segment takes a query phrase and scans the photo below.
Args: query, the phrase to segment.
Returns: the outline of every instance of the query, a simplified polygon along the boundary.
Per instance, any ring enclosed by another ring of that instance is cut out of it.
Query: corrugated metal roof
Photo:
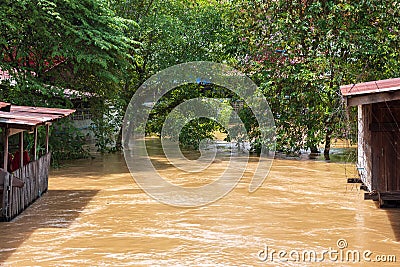
[[[366,94],[385,92],[390,91],[399,90],[400,88],[400,78],[391,78],[393,79],[389,79],[374,81],[366,82],[355,84],[345,85],[340,87],[342,95],[344,96],[348,96]]]
[[[76,110],[70,109],[48,108],[41,107],[21,106],[17,106],[11,105],[10,111],[0,111],[0,127],[4,127],[22,129],[30,129],[43,124],[47,122],[51,122],[56,120],[67,116],[73,113]]]

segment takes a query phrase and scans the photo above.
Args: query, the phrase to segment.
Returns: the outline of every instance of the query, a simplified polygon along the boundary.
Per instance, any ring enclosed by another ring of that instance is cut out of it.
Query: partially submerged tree
[[[379,1],[300,1],[249,1],[238,5],[237,21],[242,33],[242,39],[249,47],[248,54],[242,57],[242,69],[253,77],[261,87],[270,102],[276,120],[278,149],[288,152],[297,152],[301,149],[310,148],[314,152],[321,143],[325,144],[325,157],[329,159],[330,140],[334,137],[346,137],[344,131],[345,117],[338,85],[358,81],[399,76],[399,30],[398,1],[385,2]]]
[[[133,68],[131,72],[127,73],[124,86],[125,90],[125,103],[127,104],[138,87],[148,78],[159,71],[177,64],[194,61],[231,62],[235,60],[233,52],[235,48],[232,44],[235,40],[231,22],[228,15],[231,11],[228,4],[219,4],[215,1],[175,1],[171,0],[163,1],[157,0],[139,1],[109,0],[111,4],[119,15],[128,19],[135,20],[138,24],[139,31],[131,32],[133,38],[141,43],[133,63]],[[162,125],[168,113],[178,104],[193,97],[210,96],[214,90],[202,91],[199,85],[187,85],[179,88],[164,97],[161,103],[155,106],[149,121],[147,133],[160,134]],[[210,137],[215,129],[219,129],[218,125],[209,120],[199,120],[184,128],[180,140],[186,145],[191,144],[197,148],[199,140],[203,137]],[[225,97],[220,94],[212,97]]]

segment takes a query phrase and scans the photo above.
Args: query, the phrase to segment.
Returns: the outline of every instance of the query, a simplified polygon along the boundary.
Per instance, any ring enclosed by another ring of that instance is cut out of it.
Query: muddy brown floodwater
[[[225,197],[209,205],[198,208],[178,208],[162,204],[149,197],[135,184],[128,171],[122,155],[114,154],[70,162],[63,168],[51,171],[48,192],[12,222],[0,223],[0,265],[7,266],[227,266],[356,266],[367,264],[371,266],[396,266],[396,263],[378,263],[373,260],[393,260],[392,255],[400,262],[400,209],[378,209],[373,202],[363,200],[363,193],[356,185],[346,184],[346,178],[355,176],[353,164],[329,163],[321,161],[275,159],[270,174],[260,189],[250,195],[248,188],[254,162],[250,160],[249,168],[236,188]],[[201,179],[197,176],[176,174],[163,158],[156,153],[153,157],[162,168],[162,172],[178,179]],[[214,162],[209,170],[203,173],[204,177],[211,177],[226,166],[223,159]],[[312,251],[321,262],[309,263],[308,259],[314,262]],[[361,257],[358,263],[356,252]]]

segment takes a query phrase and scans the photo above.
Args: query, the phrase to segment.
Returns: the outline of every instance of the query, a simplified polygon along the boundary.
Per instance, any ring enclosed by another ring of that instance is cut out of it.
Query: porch
[[[71,109],[65,109],[19,106],[15,106],[8,103],[0,102],[0,126],[3,137],[2,169],[0,169],[0,197],[1,203],[0,221],[10,221],[24,210],[38,198],[48,190],[48,176],[51,157],[49,150],[49,136],[51,123],[61,118],[68,116],[75,111]],[[37,149],[38,141],[38,127],[45,127],[46,134],[44,152],[40,157]],[[31,151],[31,157],[24,146],[24,133],[27,132],[33,134],[33,145]],[[9,141],[10,137],[18,134],[18,150],[14,152],[9,150]]]

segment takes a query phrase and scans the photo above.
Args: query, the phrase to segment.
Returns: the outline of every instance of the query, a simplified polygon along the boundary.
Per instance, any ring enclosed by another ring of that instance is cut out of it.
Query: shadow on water
[[[145,142],[147,153],[152,156],[156,156],[165,157],[165,154],[161,143],[161,139],[157,138],[150,138],[145,140],[147,141]],[[190,160],[195,160],[199,158],[201,154],[200,155],[200,151],[184,147],[179,145],[180,150],[185,157]],[[170,142],[170,144],[177,145],[179,144],[175,144]]]
[[[76,219],[91,200],[100,190],[50,190],[45,194],[15,219],[10,222],[4,222],[0,223],[0,238],[2,246],[0,250],[0,265],[8,259],[18,248],[24,241],[28,239],[35,230],[45,228],[66,228]]]
[[[92,154],[93,158],[89,159],[85,158],[83,159],[65,160],[61,166],[61,168],[54,168],[55,171],[68,169],[68,172],[63,172],[62,176],[71,178],[80,177],[80,174],[85,173],[86,176],[98,176],[100,171],[109,175],[114,174],[129,173],[129,171],[126,167],[123,153],[111,153],[107,156],[97,152]]]
[[[398,207],[396,208],[386,208],[385,211],[387,215],[396,240],[398,242],[400,242],[400,208]],[[377,206],[376,204],[377,209],[379,208],[378,204]]]

